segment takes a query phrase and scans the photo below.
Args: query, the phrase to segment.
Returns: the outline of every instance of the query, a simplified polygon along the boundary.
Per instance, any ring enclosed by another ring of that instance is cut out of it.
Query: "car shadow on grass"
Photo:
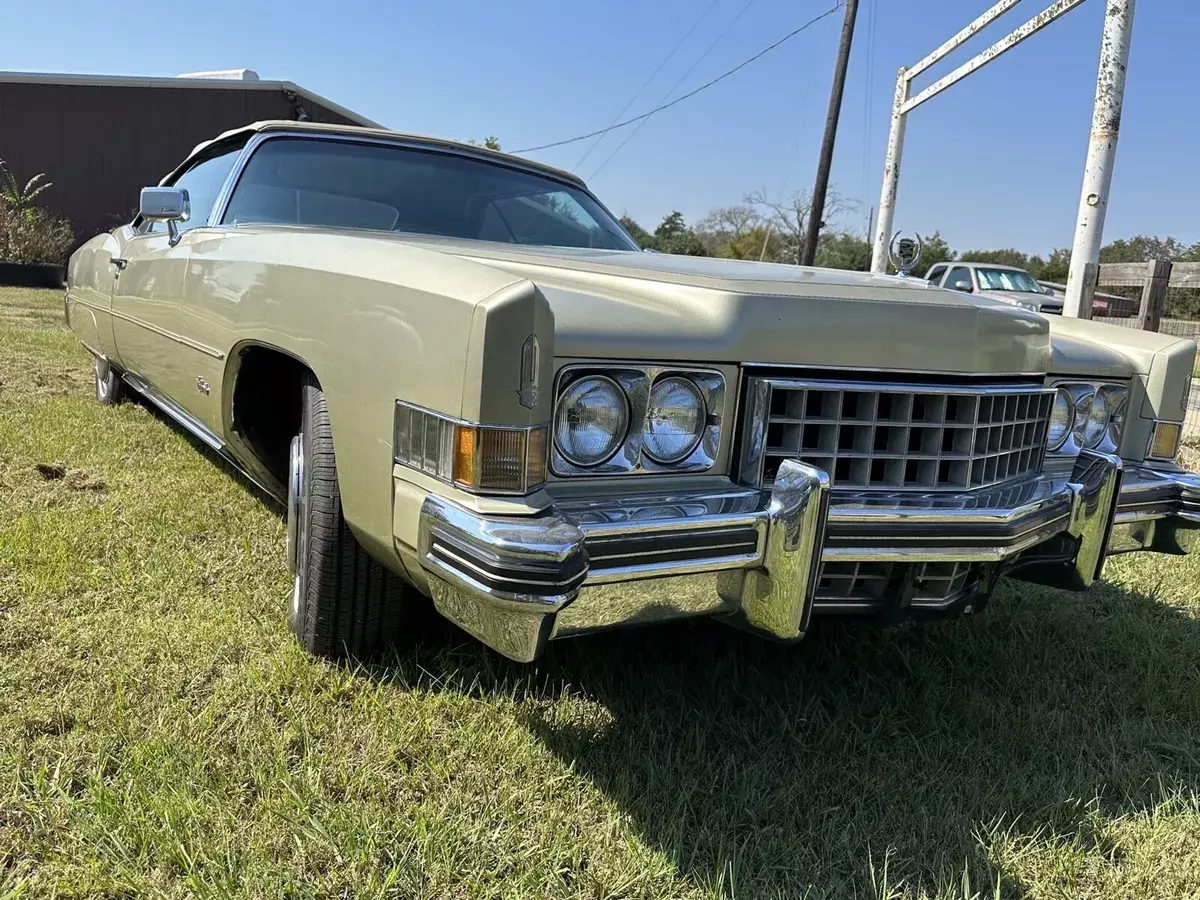
[[[705,887],[734,882],[739,896],[800,895],[811,884],[834,895],[872,895],[871,874],[887,856],[891,879],[910,885],[945,885],[971,871],[976,891],[986,887],[997,873],[990,834],[1090,843],[1096,817],[1142,811],[1157,805],[1175,788],[1200,784],[1200,623],[1155,598],[1105,583],[1084,594],[1067,594],[1004,580],[989,609],[977,616],[922,626],[876,630],[823,621],[801,646],[779,646],[706,622],[587,637],[554,644],[534,670],[481,654],[436,651],[420,665],[448,674],[443,683],[519,699],[523,722],[544,745],[606,793],[651,843],[673,858],[679,871]],[[603,706],[606,716],[564,717],[557,702],[567,693]],[[1003,896],[1021,896],[1020,877],[1000,865]]]

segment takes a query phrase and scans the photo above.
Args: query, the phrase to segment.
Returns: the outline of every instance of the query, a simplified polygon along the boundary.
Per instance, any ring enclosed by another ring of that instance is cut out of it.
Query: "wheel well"
[[[302,416],[302,380],[307,368],[302,362],[283,352],[262,346],[249,346],[240,355],[231,401],[231,423],[234,430],[267,470],[282,482],[286,482],[290,442],[300,429]]]

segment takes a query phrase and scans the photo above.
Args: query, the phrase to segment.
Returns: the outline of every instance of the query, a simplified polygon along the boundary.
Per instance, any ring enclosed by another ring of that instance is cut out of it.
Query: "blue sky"
[[[6,4],[6,34],[42,37],[5,41],[3,68],[15,70],[160,75],[216,68],[253,67],[265,78],[289,79],[393,128],[460,138],[499,136],[506,150],[546,143],[606,126],[706,8],[709,13],[627,113],[637,114],[657,105],[721,33],[727,32],[678,89],[681,94],[728,69],[832,5],[833,0],[464,0],[413,2],[230,0],[140,5],[136,15],[53,1]],[[1011,246],[1034,253],[1070,245],[1087,143],[1104,1],[1088,0],[1064,19],[910,115],[896,227],[943,235],[957,248]],[[812,184],[841,17],[840,11],[713,88],[654,117],[592,178],[592,173],[630,132],[612,133],[576,168],[590,141],[532,155],[581,173],[612,210],[631,214],[649,228],[674,208],[691,221],[758,188],[773,196]],[[1195,37],[1200,31],[1200,4],[1192,0],[1144,0],[1138,5],[1122,132],[1105,239],[1152,233],[1200,241],[1200,183],[1195,164],[1200,118],[1186,113],[1196,90]],[[863,232],[869,207],[876,205],[896,69],[916,61],[990,4],[991,0],[862,0],[833,172],[835,186],[862,206],[842,223]],[[917,82],[922,87],[1047,5],[1050,0],[1025,0],[968,49],[954,54]]]

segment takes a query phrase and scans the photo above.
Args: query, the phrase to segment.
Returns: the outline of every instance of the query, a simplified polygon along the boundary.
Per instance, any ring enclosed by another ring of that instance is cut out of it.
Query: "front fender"
[[[549,373],[553,347],[553,318],[544,299],[530,282],[489,266],[382,237],[358,234],[328,234],[316,230],[257,227],[221,230],[192,245],[184,305],[190,336],[227,353],[220,395],[225,408],[219,417],[227,443],[234,444],[229,406],[240,348],[254,344],[275,348],[303,362],[318,378],[328,403],[345,517],[363,544],[376,555],[392,554],[393,438],[395,401],[402,399],[455,418],[519,425],[548,421],[551,399],[544,395],[531,410],[519,404],[521,343],[530,335],[538,335],[543,372]]]

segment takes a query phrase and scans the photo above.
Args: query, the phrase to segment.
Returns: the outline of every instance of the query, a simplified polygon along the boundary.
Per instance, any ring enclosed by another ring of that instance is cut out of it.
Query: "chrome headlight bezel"
[[[556,397],[552,429],[555,453],[568,461],[571,465],[584,469],[590,469],[603,464],[618,452],[628,433],[630,421],[630,406],[628,398],[620,384],[605,375],[593,374],[576,379]],[[618,425],[608,432],[603,452],[597,453],[594,459],[585,459],[577,452],[578,448],[565,447],[560,427],[567,412],[567,403],[572,391],[576,391],[585,384],[592,384],[610,393],[615,402],[615,420]]]
[[[679,374],[657,379],[651,387],[643,437],[643,451],[652,461],[665,465],[675,465],[688,457],[702,438],[706,425],[707,409],[700,391],[693,381]],[[677,435],[684,440],[672,452],[664,452],[664,448],[651,446],[659,439],[656,422],[663,417],[655,397],[675,387],[681,388],[684,394],[689,396],[692,402],[691,409],[683,411],[695,420],[689,432]]]
[[[555,418],[551,425],[552,433],[556,432],[559,412],[558,400],[570,386],[587,377],[602,376],[614,381],[624,391],[629,411],[629,422],[625,439],[612,456],[600,464],[581,467],[561,453],[556,442],[550,453],[550,471],[554,476],[568,478],[632,475],[700,473],[715,469],[721,455],[722,441],[727,421],[732,417],[732,410],[727,408],[726,376],[720,370],[689,366],[588,363],[574,363],[563,367],[557,374],[555,388]],[[651,391],[657,383],[672,378],[685,378],[696,389],[705,409],[704,424],[700,435],[686,455],[674,462],[660,462],[647,453],[644,444]]]
[[[1060,437],[1054,437],[1051,428],[1051,424],[1047,422],[1047,452],[1057,453],[1071,436],[1074,424],[1075,410],[1073,395],[1070,390],[1061,387],[1057,390],[1051,413],[1051,422],[1053,419],[1053,415],[1061,399],[1066,405],[1067,413],[1066,422]]]
[[[1072,421],[1065,438],[1056,448],[1049,440],[1049,428],[1047,450],[1050,456],[1076,456],[1085,449],[1111,454],[1119,452],[1124,433],[1124,422],[1128,398],[1128,385],[1116,382],[1066,379],[1052,384],[1056,389],[1069,395],[1072,403]],[[1104,396],[1103,413],[1096,413],[1095,398]]]

